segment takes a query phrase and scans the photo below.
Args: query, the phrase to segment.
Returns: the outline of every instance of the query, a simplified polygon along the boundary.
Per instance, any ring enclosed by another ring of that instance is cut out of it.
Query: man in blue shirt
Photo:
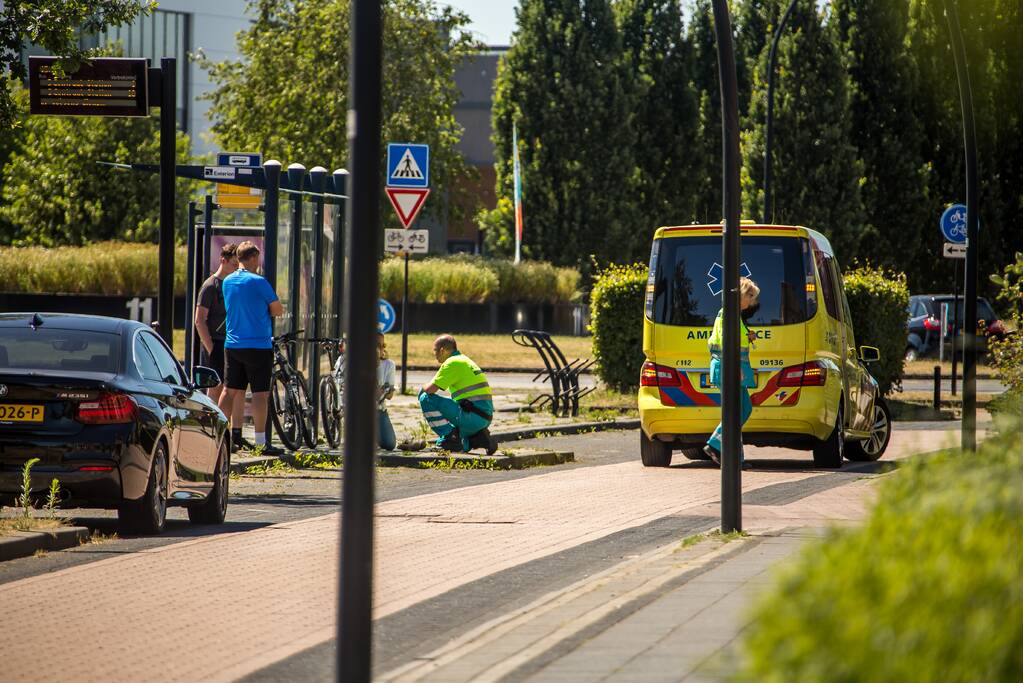
[[[254,243],[247,241],[238,245],[237,254],[241,267],[234,273],[224,279],[222,287],[226,309],[225,366],[225,389],[219,401],[219,408],[229,416],[235,401],[244,401],[247,385],[252,387],[252,415],[256,431],[254,443],[268,455],[279,455],[283,452],[267,444],[265,430],[273,363],[272,318],[283,315],[283,307],[269,282],[258,273],[260,262],[260,250]],[[232,424],[232,443],[240,443],[241,424]]]

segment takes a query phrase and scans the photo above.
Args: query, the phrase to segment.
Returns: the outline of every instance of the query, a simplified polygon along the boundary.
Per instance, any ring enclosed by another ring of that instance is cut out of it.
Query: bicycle
[[[321,378],[318,386],[319,406],[319,418],[325,440],[330,448],[336,449],[340,447],[343,428],[344,407],[343,403],[345,343],[343,339],[335,338],[309,338],[304,341],[319,344],[328,356],[331,370]]]
[[[297,330],[273,338],[274,361],[270,397],[270,412],[273,425],[283,444],[291,451],[299,449],[303,442],[310,448],[316,448],[316,428],[314,408],[309,398],[305,376],[290,363],[287,352],[288,345],[295,343],[302,330]]]

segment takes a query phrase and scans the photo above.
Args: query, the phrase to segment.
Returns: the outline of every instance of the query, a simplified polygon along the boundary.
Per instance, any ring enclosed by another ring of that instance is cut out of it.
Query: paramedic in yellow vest
[[[422,388],[419,394],[419,401],[424,417],[432,430],[438,435],[437,447],[453,452],[467,452],[474,448],[483,448],[489,456],[496,451],[497,445],[488,429],[493,417],[493,406],[491,389],[486,377],[477,364],[458,350],[454,336],[441,334],[433,343],[434,356],[441,365],[430,384]],[[450,399],[437,394],[443,390],[450,392]]]
[[[751,345],[755,348],[755,334],[746,327],[744,316],[740,312],[740,337],[741,347],[740,351],[741,385],[743,389],[740,393],[740,430],[752,413],[752,403],[747,389],[756,387],[755,378],[749,356]],[[723,338],[723,309],[718,312],[708,344],[711,356],[710,382],[716,386],[721,386],[721,357]],[[749,278],[741,277],[739,285],[741,311],[745,312],[756,304],[760,293],[759,287]],[[722,426],[720,422],[703,449],[714,463],[720,465]],[[746,468],[742,452],[740,439],[740,463]]]

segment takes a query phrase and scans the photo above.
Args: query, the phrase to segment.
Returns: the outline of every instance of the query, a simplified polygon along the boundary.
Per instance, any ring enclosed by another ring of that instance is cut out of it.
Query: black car
[[[945,294],[933,294],[931,295],[914,295],[910,297],[908,313],[908,333],[906,353],[906,360],[915,360],[926,355],[937,354],[941,336],[941,313],[943,305],[948,305],[946,328],[946,344],[950,345],[955,312],[952,308],[954,296]],[[986,351],[986,337],[1000,338],[1006,331],[1004,324],[998,317],[986,299],[977,297],[977,316],[978,346],[980,351]],[[961,295],[958,300],[958,320],[957,335],[961,336],[963,328],[964,308],[964,300]]]
[[[0,502],[10,505],[22,489],[22,468],[30,458],[40,459],[31,470],[31,491],[34,498],[44,498],[53,478],[59,480],[62,507],[117,508],[120,522],[127,530],[158,534],[164,527],[167,505],[187,506],[190,521],[217,524],[223,522],[227,508],[230,455],[227,420],[215,403],[199,390],[220,383],[216,371],[197,366],[191,381],[161,338],[145,325],[127,320],[94,316],[42,313],[0,313]]]

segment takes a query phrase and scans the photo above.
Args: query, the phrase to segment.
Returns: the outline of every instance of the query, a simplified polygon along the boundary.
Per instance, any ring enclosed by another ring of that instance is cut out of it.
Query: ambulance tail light
[[[677,372],[673,368],[656,364],[650,361],[646,361],[642,367],[641,374],[641,386],[658,387],[677,387],[681,385]]]
[[[826,367],[819,361],[812,361],[799,365],[786,367],[781,371],[778,383],[778,387],[791,387],[824,386],[826,381]]]

